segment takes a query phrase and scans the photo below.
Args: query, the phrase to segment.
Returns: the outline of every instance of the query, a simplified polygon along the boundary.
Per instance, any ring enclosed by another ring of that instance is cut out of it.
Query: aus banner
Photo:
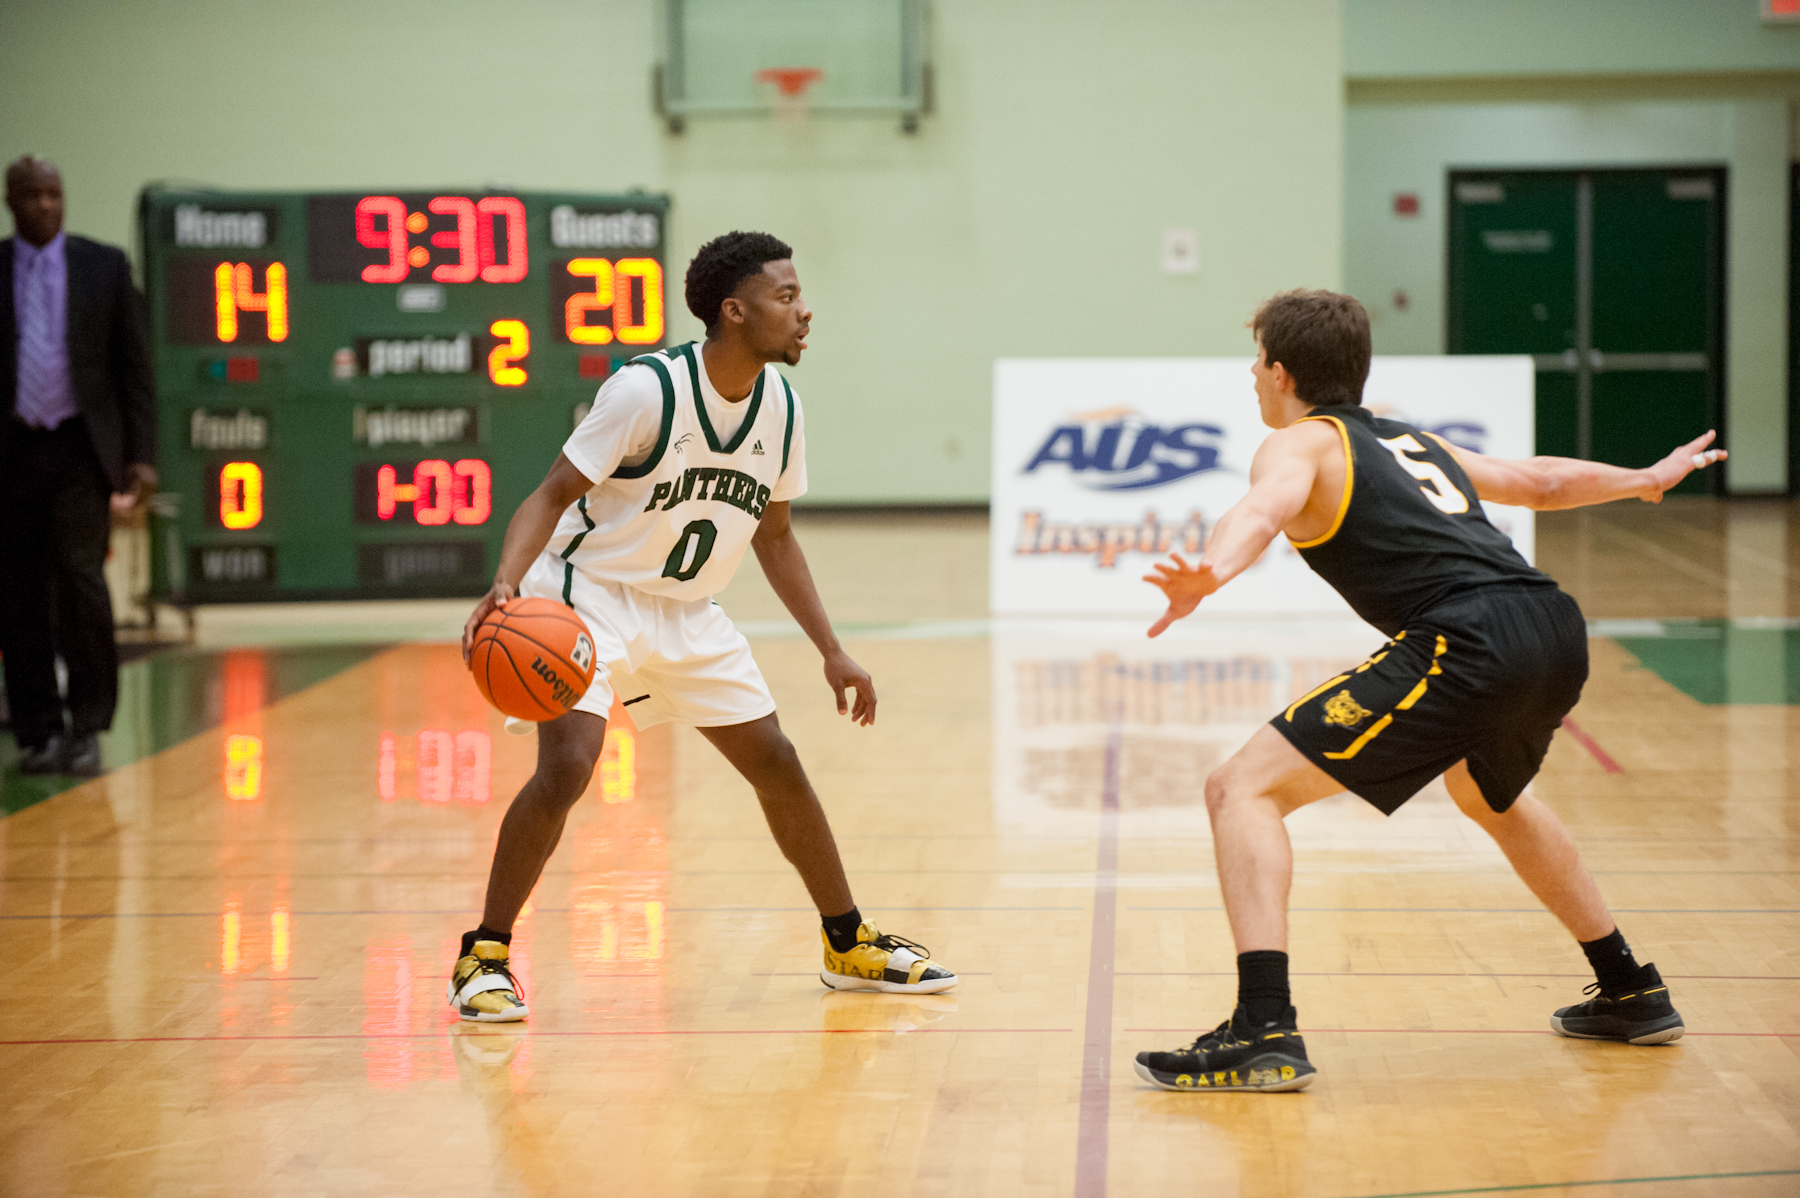
[[[1153,615],[1163,609],[1160,595],[1140,578],[1171,550],[1192,556],[1203,548],[1213,523],[1247,491],[1250,460],[1269,431],[1261,422],[1248,358],[1232,359],[1002,359],[995,364],[990,607],[995,614]],[[1524,356],[1375,357],[1363,404],[1378,415],[1405,421],[1473,451],[1522,459],[1535,451],[1533,360]],[[1202,605],[1201,614],[1342,613],[1348,608],[1280,536],[1259,562]],[[1534,557],[1532,512],[1484,503],[1489,520],[1509,535],[1529,562]]]

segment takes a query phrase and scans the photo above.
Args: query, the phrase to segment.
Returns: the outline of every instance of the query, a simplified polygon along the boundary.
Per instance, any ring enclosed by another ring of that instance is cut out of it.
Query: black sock
[[[1642,967],[1635,959],[1621,932],[1616,928],[1607,937],[1579,943],[1594,971],[1603,993],[1630,990],[1636,985]]]
[[[476,930],[463,933],[460,957],[472,954],[474,944],[478,941],[496,941],[510,947],[512,932],[497,932],[482,924]]]
[[[821,922],[834,951],[845,952],[857,945],[857,932],[863,920],[858,909],[853,906],[848,913],[835,916],[823,916]]]
[[[1238,1006],[1244,1010],[1247,1022],[1254,1028],[1280,1021],[1290,1006],[1290,993],[1288,975],[1288,955],[1283,951],[1259,950],[1239,954],[1237,958],[1239,977]]]

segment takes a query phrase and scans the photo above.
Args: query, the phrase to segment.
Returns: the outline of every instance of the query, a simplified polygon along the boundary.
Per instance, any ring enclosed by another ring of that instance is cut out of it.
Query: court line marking
[[[1107,1188],[1109,1123],[1111,1095],[1110,1068],[1113,1045],[1113,975],[1116,937],[1119,793],[1121,734],[1116,728],[1108,733],[1105,747],[1094,892],[1076,1156],[1075,1198],[1104,1198]]]
[[[1090,835],[1037,833],[1003,834],[845,834],[838,841],[945,840],[999,841],[1011,843],[1086,844],[1093,840]],[[421,834],[417,835],[287,839],[277,838],[234,839],[234,845],[282,844],[410,844],[425,845],[451,840],[465,844],[465,836]],[[1767,835],[1753,836],[1698,836],[1682,833],[1681,843],[1750,843],[1776,845],[1800,842],[1800,836]],[[1121,841],[1151,841],[1157,843],[1211,843],[1210,835],[1161,832],[1141,834],[1121,832]],[[1596,835],[1571,831],[1573,838],[1582,843],[1666,843],[1669,836]],[[132,842],[142,847],[219,846],[221,838],[194,838],[190,839],[145,839]],[[768,834],[729,836],[687,836],[684,840],[697,843],[753,842],[767,844]],[[122,838],[115,830],[82,840],[70,840],[73,848],[102,848]],[[8,839],[9,848],[45,850],[58,850],[61,842]],[[1674,803],[1686,800],[1678,796],[1645,801]],[[1764,805],[1779,812],[1781,800],[1768,800]],[[1327,849],[1300,849],[1299,853],[1332,851]]]
[[[1466,972],[1351,972],[1290,972],[1292,977],[1329,977],[1344,978],[1367,977],[1459,977],[1482,978],[1548,978],[1583,979],[1592,977],[1592,973],[1488,973]],[[1114,976],[1157,977],[1238,977],[1237,971],[1117,971]],[[1800,981],[1800,976],[1784,975],[1690,975],[1666,974],[1664,980],[1743,980]]]
[[[1448,1029],[1426,1028],[1401,1029],[1365,1028],[1300,1028],[1301,1033],[1311,1035],[1342,1034],[1446,1035],[1525,1035],[1542,1036],[1560,1040],[1581,1038],[1561,1036],[1547,1029]],[[1696,1032],[1684,1031],[1684,1038],[1702,1037],[1717,1038],[1800,1038],[1800,1031],[1790,1032]],[[1151,1028],[1125,1028],[1126,1033],[1191,1035],[1193,1029]]]
[[[367,870],[324,873],[232,873],[120,875],[16,875],[0,878],[0,885],[81,883],[191,881],[338,880],[376,878],[461,878],[465,871],[443,870],[408,872]],[[545,870],[543,877],[588,878],[655,878],[730,876],[792,876],[793,870],[646,870],[600,869],[596,870]],[[855,869],[857,876],[882,875],[905,876],[933,875],[1087,877],[1091,871],[1086,868],[1020,868],[998,867],[983,869]],[[1684,876],[1800,876],[1800,870],[1786,869],[1756,870],[1729,869],[1707,870],[1625,870],[1589,869],[1594,876],[1650,876],[1662,878]],[[1217,885],[1215,878],[1185,870],[1150,868],[1120,868],[1120,878],[1165,878],[1191,875],[1193,888],[1211,888]],[[1462,868],[1447,867],[1435,870],[1417,869],[1410,871],[1414,876],[1440,874],[1461,877],[1477,874],[1511,877],[1517,875],[1510,867]],[[1161,837],[1141,837],[1161,843]],[[1121,836],[1122,841],[1140,839]]]
[[[1551,914],[1542,908],[1289,907],[1289,912],[1334,913],[1506,913]],[[0,915],[0,921],[125,919],[132,918],[217,918],[221,911],[201,912],[168,912],[17,914]],[[972,911],[981,912],[1077,912],[1082,908],[1073,906],[963,906],[895,907],[871,905],[871,910],[922,912]],[[288,912],[294,917],[417,915],[478,915],[478,908],[451,910],[313,910]],[[1800,914],[1800,909],[1650,909],[1612,908],[1616,914]],[[814,912],[813,907],[670,907],[665,913],[753,913]],[[1165,912],[1224,912],[1224,906],[1133,906],[1126,910]],[[574,908],[535,908],[531,914],[572,914]],[[266,915],[273,911],[246,911],[243,915]],[[1113,850],[1116,859],[1116,837]]]
[[[593,1037],[751,1035],[874,1035],[959,1034],[1068,1034],[1071,1028],[927,1028],[893,1029],[681,1029],[557,1031],[526,1031],[515,1033],[460,1033],[464,1036],[487,1035],[584,1038]],[[255,1041],[386,1040],[412,1040],[445,1036],[456,1023],[448,1023],[436,1028],[415,1032],[379,1033],[332,1033],[265,1035],[218,1035],[117,1038],[58,1038],[0,1041],[0,1046],[40,1046],[47,1045],[193,1043]]]
[[[0,921],[65,919],[83,920],[142,918],[218,918],[222,912],[133,912],[0,915]],[[324,910],[290,911],[292,917],[413,915],[442,916],[467,916],[481,913],[479,908],[446,910]],[[908,907],[871,905],[871,910],[925,912],[950,911],[994,911],[1077,912],[1083,909],[1076,906],[1020,906]],[[815,912],[814,907],[670,907],[664,913],[742,913]],[[574,912],[576,908],[534,908],[531,914],[565,914]],[[268,915],[273,911],[244,911],[242,915]]]
[[[1346,913],[1513,913],[1550,914],[1545,908],[1437,908],[1383,907],[1296,907],[1287,908],[1291,912]],[[1800,909],[1650,909],[1610,908],[1614,913],[1643,914],[1800,914]],[[1135,911],[1226,911],[1224,906],[1135,906],[1127,909]]]
[[[1395,1192],[1386,1194],[1358,1196],[1358,1198],[1440,1198],[1444,1196],[1515,1192],[1584,1187],[1629,1185],[1694,1180],[1721,1180],[1800,1175],[1800,1169],[1786,1169],[1745,1172],[1729,1172],[1630,1178],[1623,1178],[1537,1183],[1424,1191]]]
[[[1605,772],[1612,774],[1620,774],[1626,771],[1586,732],[1572,719],[1566,716],[1561,720],[1561,727],[1570,733],[1571,737],[1586,750],[1601,765]]]

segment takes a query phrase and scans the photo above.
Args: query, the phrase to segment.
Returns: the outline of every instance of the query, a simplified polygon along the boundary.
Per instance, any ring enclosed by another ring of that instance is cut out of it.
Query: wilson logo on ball
[[[565,708],[571,706],[580,695],[573,687],[559,678],[555,670],[545,663],[542,657],[535,657],[532,669],[550,686],[552,695],[556,702]]]
[[[569,655],[571,661],[579,668],[585,672],[591,669],[594,657],[593,645],[587,634],[582,633],[577,638],[574,646]]]

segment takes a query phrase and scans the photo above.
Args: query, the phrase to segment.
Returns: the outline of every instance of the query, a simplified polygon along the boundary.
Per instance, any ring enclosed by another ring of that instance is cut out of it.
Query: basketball
[[[476,630],[470,662],[476,684],[484,698],[504,715],[540,723],[564,715],[587,692],[595,670],[594,644],[583,622],[570,608],[551,599],[517,597],[489,614]]]

